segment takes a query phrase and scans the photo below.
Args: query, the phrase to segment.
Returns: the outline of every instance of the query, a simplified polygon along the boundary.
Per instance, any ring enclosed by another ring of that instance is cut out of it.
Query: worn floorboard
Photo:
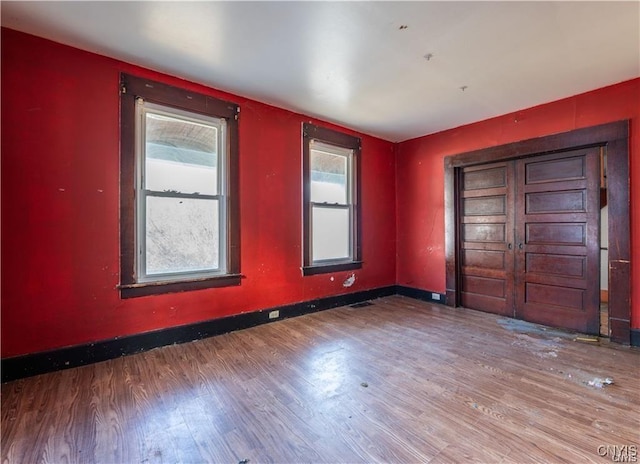
[[[462,462],[507,463],[548,462],[613,462],[625,454],[631,463],[640,442],[640,350],[613,344],[576,341],[573,335],[474,311],[434,305],[399,296],[375,300],[372,306],[325,311],[177,346],[170,346],[123,358],[2,384],[2,463],[175,463],[348,462],[412,462],[435,463]],[[614,383],[601,388],[588,384],[596,379],[612,378]]]

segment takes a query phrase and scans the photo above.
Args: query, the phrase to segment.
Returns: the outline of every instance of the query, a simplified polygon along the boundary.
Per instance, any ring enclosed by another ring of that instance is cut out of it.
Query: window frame
[[[358,269],[362,267],[361,232],[361,216],[360,193],[361,177],[360,173],[361,139],[335,130],[309,123],[303,123],[302,132],[302,156],[303,224],[303,261],[302,272],[304,276]],[[345,258],[321,260],[313,261],[312,209],[314,204],[311,200],[311,149],[312,141],[346,150],[351,150],[350,173],[347,183],[350,187],[348,195],[347,204],[351,210],[350,221],[350,231],[351,257]]]
[[[139,282],[181,281],[226,274],[226,245],[227,237],[224,231],[227,219],[226,214],[226,186],[227,158],[224,146],[226,135],[226,120],[224,119],[183,110],[143,100],[136,97],[136,170],[137,197],[136,250],[137,256],[141,256],[137,263],[137,278]],[[147,225],[146,220],[148,216],[147,205],[148,198],[160,198],[210,201],[214,200],[218,202],[217,208],[219,237],[218,248],[219,257],[218,268],[210,270],[181,271],[149,274],[147,269],[146,240]],[[198,124],[204,124],[217,129],[219,136],[218,145],[216,177],[216,193],[210,194],[152,190],[146,184],[149,175],[147,168],[147,114],[152,114],[163,117]]]
[[[127,74],[121,72],[120,81],[120,238],[121,257],[120,270],[120,296],[124,298],[236,285],[241,284],[240,263],[239,184],[238,105],[196,92]],[[139,178],[138,174],[139,162],[136,151],[138,141],[136,133],[137,119],[136,102],[139,97],[146,102],[181,111],[224,120],[226,124],[226,135],[224,139],[226,169],[224,182],[226,189],[221,207],[226,213],[225,234],[226,238],[224,273],[181,273],[156,279],[140,278],[139,271],[137,235]]]

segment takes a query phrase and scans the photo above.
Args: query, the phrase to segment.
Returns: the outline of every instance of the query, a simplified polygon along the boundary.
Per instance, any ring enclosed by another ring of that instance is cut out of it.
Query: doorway
[[[465,248],[460,246],[463,241],[464,224],[460,219],[463,213],[460,195],[461,172],[465,169],[491,163],[511,163],[515,177],[515,163],[534,156],[562,156],[570,151],[587,149],[602,150],[606,153],[607,199],[609,217],[608,238],[608,329],[611,340],[626,344],[630,343],[630,252],[629,207],[629,154],[628,149],[629,121],[611,123],[479,150],[445,158],[445,242],[446,264],[446,304],[453,306],[463,305],[464,274],[461,265]],[[586,276],[587,285],[586,292],[573,292],[576,302],[578,293],[585,295],[594,293],[591,289],[595,289],[595,299],[599,296],[598,268],[599,258],[598,230],[589,225],[592,220],[587,218],[582,230],[587,244],[595,244],[595,257],[590,260],[596,263],[596,276]],[[513,302],[505,302],[504,310],[516,316],[515,296]],[[580,227],[571,226],[573,236],[577,240]],[[538,233],[548,233],[548,229],[534,226]],[[511,247],[518,246],[520,242],[514,240]],[[475,286],[482,286],[482,281],[476,281]],[[590,325],[588,331],[598,333]],[[594,252],[591,245],[586,254]],[[514,285],[524,286],[514,279]],[[546,325],[557,325],[550,321],[546,321]],[[519,266],[527,265],[524,259]],[[565,196],[569,202],[570,193]],[[579,195],[573,195],[576,202]],[[527,279],[521,276],[517,279]]]
[[[609,336],[608,295],[609,281],[608,263],[609,265],[608,242],[608,194],[606,169],[607,163],[605,150],[601,150],[600,157],[600,336]]]
[[[599,333],[599,290],[593,283],[599,280],[599,248],[600,150],[597,146],[553,154],[532,156],[521,159],[466,167],[458,170],[459,178],[457,195],[460,203],[458,209],[460,297],[463,306],[504,315],[537,323],[595,334]]]

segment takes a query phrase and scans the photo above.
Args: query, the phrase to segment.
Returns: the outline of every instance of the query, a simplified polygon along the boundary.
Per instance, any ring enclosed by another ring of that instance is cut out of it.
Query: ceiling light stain
[[[464,85],[460,87],[459,87],[462,92],[463,90],[463,92],[469,87],[465,85]]]
[[[428,61],[430,61],[433,57],[434,55],[432,53],[428,53],[424,55],[424,58]]]
[[[399,30],[404,30],[408,28],[408,25],[400,25],[399,28]]]

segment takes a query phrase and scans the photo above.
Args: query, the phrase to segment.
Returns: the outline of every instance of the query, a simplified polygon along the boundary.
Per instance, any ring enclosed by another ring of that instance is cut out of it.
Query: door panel
[[[463,250],[462,259],[463,267],[470,268],[482,268],[486,270],[490,269],[495,270],[503,271],[506,269],[505,256],[505,251],[491,251],[466,249]]]
[[[586,278],[586,257],[581,256],[556,255],[548,253],[535,253],[531,252],[526,254],[526,272],[530,274],[548,275],[552,275],[560,277],[577,278]]]
[[[525,163],[525,184],[529,185],[542,182],[559,181],[566,181],[572,179],[582,179],[586,178],[586,166],[581,155],[574,157],[568,157],[563,154],[557,159],[535,160],[537,161],[527,160],[522,160],[521,163]]]
[[[540,222],[528,222],[524,224],[525,234],[525,242],[530,245],[585,245],[586,235],[586,223],[562,223]],[[528,221],[534,221],[531,216],[527,216]]]
[[[574,190],[576,191],[554,192],[538,192],[528,193],[525,198],[525,206],[527,214],[546,213],[579,212],[586,212],[586,196],[584,190]]]
[[[489,165],[465,168],[461,173],[460,213],[461,217],[460,231],[461,243],[461,303],[465,306],[504,315],[513,316],[514,294],[512,274],[514,265],[513,246],[513,195],[508,192],[513,189],[514,169],[512,163],[497,163]]]
[[[537,304],[556,307],[561,309],[576,310],[582,310],[584,304],[585,290],[567,287],[561,287],[550,285],[542,285],[526,282],[525,289],[526,301],[530,304]]]
[[[505,224],[463,224],[463,240],[466,242],[482,242],[487,243],[491,242],[504,243],[506,236]]]
[[[505,279],[496,279],[484,277],[479,277],[470,275],[466,275],[464,278],[463,284],[468,293],[482,294],[493,297],[501,298],[505,297]]]
[[[516,317],[524,320],[591,333],[597,333],[599,320],[598,277],[599,267],[598,244],[599,206],[598,169],[599,151],[594,148],[524,159],[516,161],[517,188],[516,193],[516,236],[518,244],[515,250],[516,306]]]
[[[505,167],[505,163],[499,163],[496,165],[489,165],[479,168],[467,168],[464,170],[463,183],[462,181],[463,190],[469,192],[475,190],[482,190],[497,187],[499,188],[506,187],[507,183],[507,172]]]
[[[504,215],[506,210],[506,200],[505,196],[486,196],[488,197],[472,198],[465,198],[463,202],[463,209],[464,215],[469,216],[500,215]]]

